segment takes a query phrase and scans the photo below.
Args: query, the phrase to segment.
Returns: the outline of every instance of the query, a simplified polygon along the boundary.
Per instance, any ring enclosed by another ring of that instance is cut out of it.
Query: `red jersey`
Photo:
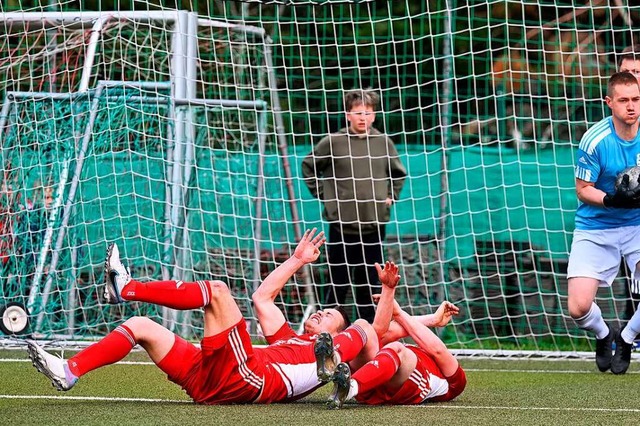
[[[286,324],[273,336],[266,338],[271,346],[260,348],[253,348],[244,320],[234,326],[214,336],[205,337],[201,342],[201,349],[176,335],[174,346],[158,365],[168,376],[170,380],[182,387],[195,402],[203,404],[263,403],[292,401],[303,397],[322,385],[317,376],[313,343],[315,338],[312,334],[299,336]]]
[[[388,404],[401,405],[414,405],[429,401],[439,402],[451,400],[463,392],[466,382],[466,378],[463,370],[459,367],[452,377],[445,378],[433,359],[423,350],[419,347],[414,345],[405,346],[417,355],[417,363],[413,372],[400,388],[392,387],[385,385],[365,393],[356,395],[355,399],[361,403],[372,405]]]
[[[314,350],[315,335],[308,334],[298,335],[286,322],[274,335],[266,337],[269,346],[254,349],[256,357],[264,367],[263,373],[264,381],[262,391],[256,401],[261,403],[293,401],[302,398],[324,384],[318,380]]]

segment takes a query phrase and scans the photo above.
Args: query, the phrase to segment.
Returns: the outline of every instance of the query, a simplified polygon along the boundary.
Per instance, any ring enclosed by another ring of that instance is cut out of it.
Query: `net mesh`
[[[322,204],[310,195],[301,178],[300,163],[320,138],[344,126],[343,95],[346,89],[365,87],[379,88],[383,100],[375,126],[393,138],[409,176],[388,226],[384,253],[401,265],[402,280],[396,296],[403,307],[415,314],[430,313],[445,298],[461,306],[463,313],[439,334],[456,348],[577,352],[594,346],[566,314],[566,267],[577,203],[573,175],[575,146],[585,130],[608,113],[602,100],[604,87],[622,49],[637,40],[632,24],[640,20],[640,7],[538,0],[487,2],[349,2],[191,3],[200,18],[196,31],[176,45],[174,19],[157,18],[150,4],[146,18],[106,11],[91,66],[86,70],[95,20],[3,20],[4,32],[0,37],[0,83],[6,115],[2,115],[2,264],[0,304],[19,302],[30,307],[32,331],[81,339],[101,336],[122,319],[135,314],[150,315],[191,339],[200,336],[202,312],[174,313],[146,304],[107,307],[101,298],[102,268],[107,242],[116,241],[134,276],[143,279],[222,279],[229,284],[246,318],[254,319],[249,298],[257,282],[291,254],[298,228],[327,227],[321,218]],[[297,275],[284,289],[278,301],[292,323],[299,324],[310,301],[306,286],[310,281],[319,301],[329,278],[324,253],[307,275]],[[635,309],[625,270],[610,289],[602,289],[597,300],[608,322],[623,322]],[[189,96],[203,102],[189,106],[181,101],[173,60],[187,54],[191,37],[197,41],[196,77],[185,75]],[[133,84],[105,88],[96,102],[97,90],[102,80],[161,84],[153,87]],[[76,176],[79,153],[88,131],[90,138],[84,163]],[[193,148],[176,158],[182,141]],[[272,39],[271,45],[261,36],[263,29]],[[291,213],[290,194],[299,215]],[[77,193],[69,199],[75,178]]]

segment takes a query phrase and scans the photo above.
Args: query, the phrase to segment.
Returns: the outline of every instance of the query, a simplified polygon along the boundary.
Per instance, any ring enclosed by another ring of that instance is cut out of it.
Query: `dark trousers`
[[[353,298],[357,307],[358,317],[372,322],[375,314],[375,310],[371,295],[380,292],[380,285],[374,263],[383,264],[383,254],[382,243],[385,237],[385,228],[382,224],[377,232],[362,234],[343,234],[340,224],[331,224],[327,246],[327,253],[330,272],[331,285],[326,287],[327,291],[324,300],[326,306],[345,303],[349,288],[353,288]]]

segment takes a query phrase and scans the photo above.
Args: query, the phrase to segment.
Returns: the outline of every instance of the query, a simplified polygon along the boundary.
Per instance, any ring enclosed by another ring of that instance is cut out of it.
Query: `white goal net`
[[[471,353],[573,354],[592,351],[593,341],[576,327],[566,311],[566,267],[577,200],[574,189],[574,151],[583,132],[608,113],[603,101],[604,88],[622,49],[640,40],[634,28],[640,20],[640,6],[545,1],[457,2],[400,2],[221,2],[210,5],[194,3],[194,10],[73,12],[6,11],[0,14],[0,143],[1,147],[0,238],[0,305],[3,331],[8,341],[32,334],[44,338],[79,341],[99,338],[129,315],[150,315],[186,338],[200,337],[202,312],[176,312],[146,304],[106,305],[102,299],[103,265],[107,244],[116,241],[134,276],[142,280],[177,279],[188,281],[219,278],[228,283],[250,324],[254,318],[249,296],[265,275],[288,256],[304,228],[329,228],[321,217],[322,204],[309,193],[301,177],[300,163],[322,137],[344,126],[343,95],[348,89],[373,87],[383,98],[375,126],[394,140],[409,175],[386,229],[385,255],[400,264],[402,279],[397,299],[411,314],[431,313],[445,298],[461,306],[461,315],[439,333],[451,347]],[[319,261],[286,286],[278,302],[296,327],[312,309],[319,309],[330,280],[324,251]],[[622,323],[636,310],[625,270],[610,289],[597,294],[607,322]],[[355,302],[348,298],[346,307],[356,316]],[[28,325],[21,316],[22,307],[28,314]]]

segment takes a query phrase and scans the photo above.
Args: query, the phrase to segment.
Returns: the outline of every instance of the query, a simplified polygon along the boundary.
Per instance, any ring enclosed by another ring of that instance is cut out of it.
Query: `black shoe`
[[[317,378],[323,383],[329,382],[332,378],[337,364],[333,344],[332,336],[328,332],[323,332],[318,335],[314,344],[314,350],[317,368]]]
[[[351,373],[348,364],[341,362],[336,367],[332,380],[334,383],[334,388],[328,399],[327,405],[329,409],[338,409],[342,407],[348,396],[351,385]]]
[[[627,370],[630,364],[631,357],[631,353],[633,345],[625,342],[621,335],[621,331],[618,331],[615,336],[616,349],[611,362],[611,372],[614,374],[624,374]]]
[[[596,339],[596,349],[595,354],[596,362],[598,369],[602,372],[604,372],[611,368],[612,360],[612,343],[614,334],[610,328],[609,333],[605,338],[601,339]]]

